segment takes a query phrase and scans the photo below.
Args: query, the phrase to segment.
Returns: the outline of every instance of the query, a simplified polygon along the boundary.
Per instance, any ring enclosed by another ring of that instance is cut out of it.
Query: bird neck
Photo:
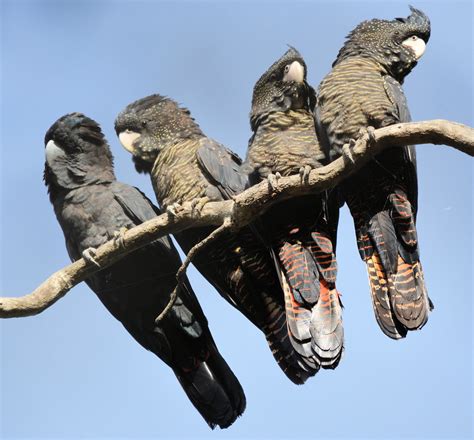
[[[355,64],[360,63],[367,66],[367,63],[372,64],[375,70],[379,71],[383,75],[388,75],[394,78],[401,84],[403,84],[404,79],[411,71],[417,63],[416,61],[409,61],[405,60],[402,53],[398,51],[393,53],[389,63],[386,57],[381,56],[376,56],[371,53],[367,53],[363,52],[359,54],[343,57],[334,63],[334,67],[348,63],[351,64]]]
[[[160,207],[165,208],[174,203],[180,203],[204,196],[207,183],[200,170],[196,154],[201,145],[201,141],[205,136],[186,138],[180,138],[169,144],[166,148],[162,149],[156,159],[151,172],[151,179]]]
[[[255,136],[263,132],[277,132],[294,128],[301,130],[310,129],[314,131],[314,119],[312,114],[307,109],[291,110],[273,112],[263,115],[254,131],[254,136]]]
[[[66,182],[48,181],[45,179],[51,203],[55,204],[67,197],[74,195],[72,194],[80,193],[87,188],[93,186],[97,186],[102,187],[107,186],[113,183],[116,179],[114,175],[111,175],[108,179],[103,176],[99,179],[97,179],[79,183]]]

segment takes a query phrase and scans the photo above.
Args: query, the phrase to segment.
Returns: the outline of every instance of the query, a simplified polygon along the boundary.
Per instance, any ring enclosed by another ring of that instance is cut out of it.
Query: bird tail
[[[278,364],[288,378],[297,385],[304,384],[308,378],[313,376],[319,371],[319,365],[314,362],[310,359],[301,358],[295,350],[289,338],[286,322],[286,314],[284,308],[267,295],[263,295],[263,299],[268,313],[268,317],[265,324],[261,327],[264,333],[271,351]]]
[[[209,355],[206,360],[198,363],[195,368],[189,369],[175,369],[174,371],[179,381],[187,395],[193,404],[212,429],[218,426],[223,429],[228,427],[244,412],[246,405],[246,398],[242,387],[230,368],[220,354],[216,347]]]
[[[286,376],[294,383],[298,385],[305,383],[308,378],[314,376],[320,368],[313,362],[304,362],[295,350],[290,340],[286,324],[286,315],[281,288],[275,270],[273,261],[269,256],[267,248],[258,229],[253,226],[247,230],[240,230],[241,243],[248,244],[241,253],[246,257],[239,260],[239,267],[236,272],[238,276],[231,277],[231,281],[235,282],[234,291],[239,292],[238,299],[234,305],[264,333],[271,351],[277,363]],[[241,249],[240,245],[232,242],[228,247],[237,247]]]
[[[292,345],[306,363],[312,364],[327,369],[333,369],[337,367],[343,352],[342,304],[335,286],[337,267],[332,242],[327,234],[319,232],[313,232],[302,237],[298,228],[291,230],[294,237],[281,242],[276,258],[282,287],[284,292],[288,332]]]
[[[422,267],[419,258],[415,219],[412,207],[403,189],[397,188],[388,196],[384,211],[378,212],[374,215],[358,210],[355,203],[349,203],[354,218],[359,251],[362,259],[366,261],[374,311],[378,324],[386,335],[394,339],[399,339],[405,337],[408,331],[420,329],[425,325],[428,319],[428,315],[433,306],[427,294]]]

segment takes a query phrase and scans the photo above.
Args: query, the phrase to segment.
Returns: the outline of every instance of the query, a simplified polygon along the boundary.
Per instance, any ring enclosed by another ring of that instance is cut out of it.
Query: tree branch
[[[188,253],[185,260],[179,268],[176,274],[177,284],[170,296],[169,302],[155,320],[155,324],[159,325],[160,322],[172,308],[176,300],[178,289],[182,286],[187,268],[196,254],[203,250],[207,245],[213,241],[225,231],[230,229],[231,223],[230,218],[225,218],[223,223],[204,239],[192,247]]]
[[[191,202],[185,203],[175,217],[166,213],[123,233],[123,247],[112,240],[97,248],[95,259],[102,269],[121,259],[125,255],[164,235],[178,232],[191,227],[222,225],[227,217],[231,222],[230,228],[238,229],[248,224],[264,212],[273,204],[284,199],[306,194],[321,192],[336,185],[349,175],[360,168],[374,156],[386,148],[411,144],[426,144],[447,145],[474,157],[474,129],[464,125],[444,120],[434,120],[421,122],[398,124],[383,128],[374,131],[372,141],[368,133],[361,136],[350,149],[350,158],[346,155],[339,158],[328,165],[311,171],[307,181],[303,184],[299,175],[281,178],[276,189],[272,190],[267,182],[261,182],[238,195],[232,200],[220,202],[209,202],[199,211],[194,210]],[[52,275],[31,293],[22,297],[0,297],[0,318],[22,317],[36,315],[52,305],[78,283],[85,280],[100,269],[80,259]]]

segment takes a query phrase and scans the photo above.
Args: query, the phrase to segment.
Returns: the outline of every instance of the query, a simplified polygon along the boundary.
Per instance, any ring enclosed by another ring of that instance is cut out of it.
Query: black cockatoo
[[[312,360],[324,368],[336,368],[343,352],[342,305],[335,284],[337,270],[332,230],[332,225],[338,221],[329,217],[338,214],[338,206],[335,210],[330,206],[327,193],[286,200],[272,207],[263,215],[258,223],[260,232],[271,249],[284,293],[288,330],[293,346],[304,357]],[[249,174],[250,183],[254,184],[270,177],[275,181],[277,177],[301,173],[302,179],[312,169],[322,166],[324,162],[324,154],[317,139],[313,112],[316,97],[314,90],[306,81],[307,66],[297,50],[291,48],[264,73],[254,87],[251,114],[251,126],[253,133],[244,167]]]
[[[158,95],[153,95],[129,104],[118,116],[115,122],[116,131],[122,144],[133,156],[137,171],[150,173],[157,200],[163,209],[194,200],[205,200],[219,201],[227,199],[245,189],[248,177],[240,171],[241,161],[237,155],[204,134],[187,109],[180,107],[174,100]],[[225,299],[242,313],[264,333],[274,356],[282,370],[293,382],[300,384],[316,373],[316,369],[302,361],[291,345],[286,329],[285,309],[280,285],[268,250],[250,228],[244,228],[236,233],[226,233],[207,245],[205,250],[197,254],[193,260],[194,265]],[[213,231],[213,227],[190,228],[174,236],[186,253]]]
[[[184,284],[173,307],[159,325],[155,325],[155,319],[168,303],[170,295],[176,285],[175,275],[181,263],[177,250],[167,236],[127,255],[121,260],[91,276],[86,282],[114,317],[119,320],[136,341],[159,357],[172,369],[189,398],[211,428],[217,425],[224,428],[232,424],[245,409],[246,401],[241,385],[219,352],[214,342],[206,318],[187,279]],[[53,124],[45,135],[46,159],[44,178],[56,216],[65,236],[67,250],[72,261],[88,254],[88,259],[94,261],[90,251],[115,237],[117,231],[138,225],[156,216],[160,211],[137,189],[117,181],[114,174],[112,154],[97,122],[79,113],[72,113],[62,117]]]
[[[415,225],[417,210],[417,181],[415,151],[414,146],[386,150],[341,184],[339,189],[353,216],[360,255],[367,265],[373,305],[377,321],[385,334],[394,339],[405,337],[408,330],[420,329],[427,321],[429,312],[432,306],[427,294],[420,260],[417,234]],[[345,153],[350,156],[350,142],[365,130],[410,121],[410,115],[401,85],[405,77],[414,67],[424,51],[430,35],[430,23],[428,17],[419,10],[411,7],[411,15],[406,18],[398,18],[392,21],[375,19],[362,22],[349,34],[333,65],[332,71],[324,78],[319,87],[317,108],[315,113],[320,140],[333,160]]]

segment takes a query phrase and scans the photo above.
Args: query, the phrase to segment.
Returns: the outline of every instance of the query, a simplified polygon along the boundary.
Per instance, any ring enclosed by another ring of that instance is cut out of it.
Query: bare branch
[[[170,296],[169,302],[160,314],[155,320],[156,325],[160,322],[172,308],[176,300],[178,289],[182,286],[187,268],[197,253],[198,253],[225,231],[230,229],[231,221],[229,218],[225,218],[223,224],[214,230],[211,234],[191,248],[186,257],[185,261],[181,265],[176,274],[177,284]]]
[[[474,157],[474,129],[465,125],[443,120],[434,120],[422,122],[398,124],[373,131],[373,142],[366,133],[358,139],[351,149],[351,160],[343,156],[326,166],[311,171],[307,182],[302,184],[299,175],[280,178],[276,190],[272,190],[267,182],[263,182],[241,193],[232,200],[220,202],[209,202],[199,211],[193,209],[192,203],[185,203],[175,217],[165,213],[123,234],[123,247],[112,240],[99,247],[95,257],[101,268],[107,267],[120,259],[125,255],[164,235],[178,232],[193,227],[216,225],[220,226],[229,217],[232,229],[238,229],[248,224],[264,212],[275,202],[301,195],[321,192],[334,186],[366,163],[376,154],[389,147],[411,144],[426,144],[447,145]],[[31,316],[40,313],[67,293],[73,286],[86,279],[99,270],[95,265],[91,265],[81,259],[55,273],[30,294],[22,297],[0,298],[0,318]]]

